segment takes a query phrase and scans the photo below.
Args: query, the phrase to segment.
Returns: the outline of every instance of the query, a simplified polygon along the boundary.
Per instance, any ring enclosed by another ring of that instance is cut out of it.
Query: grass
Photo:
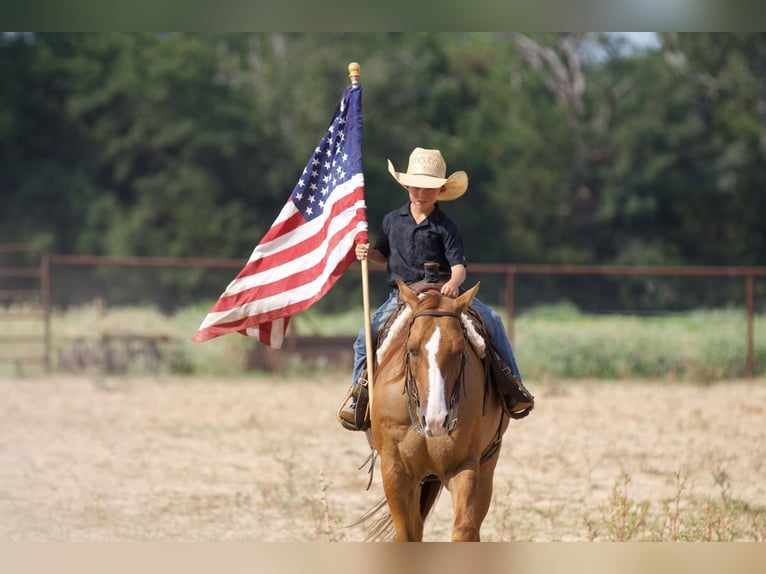
[[[766,542],[766,509],[755,507],[745,501],[730,497],[728,477],[725,471],[718,470],[713,472],[715,482],[720,487],[720,498],[685,496],[686,481],[679,471],[675,474],[675,494],[663,502],[659,509],[653,507],[649,501],[637,501],[630,496],[629,487],[632,479],[624,473],[615,484],[608,503],[601,508],[600,514],[594,517],[586,516],[585,521],[590,541],[627,542],[632,541],[675,542],[726,542],[747,540],[758,542]]]
[[[746,348],[746,319],[740,310],[704,310],[661,316],[586,315],[569,308],[537,309],[517,319],[515,327],[515,349],[524,375],[537,379],[574,378],[600,378],[604,379],[645,378],[691,379],[699,381],[709,381],[743,376],[745,372]],[[755,357],[761,357],[760,366],[756,360],[757,373],[766,372],[766,319],[762,316],[755,320]]]
[[[514,326],[514,349],[524,378],[539,380],[553,380],[561,378],[665,378],[675,380],[711,381],[743,376],[745,371],[746,347],[746,320],[740,309],[704,310],[661,316],[587,315],[568,305],[533,308],[517,317]],[[239,375],[246,370],[249,356],[259,344],[238,335],[225,336],[200,344],[190,340],[210,307],[206,304],[185,308],[169,316],[149,307],[106,308],[96,304],[54,312],[51,324],[54,364],[70,349],[75,338],[93,341],[102,333],[111,331],[166,335],[172,340],[166,347],[164,369],[170,372],[198,375]],[[292,319],[289,334],[356,335],[363,322],[361,309],[333,315],[324,315],[310,309]],[[760,315],[755,320],[755,342],[756,374],[766,374],[766,316]],[[316,368],[287,360],[286,364],[289,369]],[[40,326],[30,325],[14,331],[23,334]],[[0,365],[7,372],[13,368]]]

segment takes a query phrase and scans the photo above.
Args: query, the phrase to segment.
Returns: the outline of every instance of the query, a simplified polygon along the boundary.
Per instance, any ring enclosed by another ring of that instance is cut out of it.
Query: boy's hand
[[[363,260],[367,258],[369,254],[370,247],[370,243],[362,244],[361,243],[356,245],[355,249],[355,253],[357,260]]]
[[[459,293],[459,284],[451,280],[445,283],[444,283],[441,289],[441,294],[452,298],[456,298]]]

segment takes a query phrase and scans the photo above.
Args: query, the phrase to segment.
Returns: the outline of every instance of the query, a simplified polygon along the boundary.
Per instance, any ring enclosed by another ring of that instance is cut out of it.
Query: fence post
[[[754,345],[753,341],[754,337],[754,304],[753,300],[754,282],[754,278],[752,274],[746,275],[745,286],[746,307],[747,321],[747,344],[746,367],[746,375],[751,378],[754,374]]]
[[[506,276],[505,303],[509,319],[507,327],[507,334],[512,345],[515,344],[515,283],[515,271],[507,271]]]
[[[40,264],[41,274],[41,297],[44,325],[44,370],[48,375],[51,371],[52,358],[51,353],[51,261],[50,256],[47,250],[41,251],[41,260]]]

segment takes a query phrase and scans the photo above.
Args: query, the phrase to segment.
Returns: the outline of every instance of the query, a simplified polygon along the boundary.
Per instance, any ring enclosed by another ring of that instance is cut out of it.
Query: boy
[[[440,289],[443,296],[457,297],[466,278],[466,263],[463,239],[458,227],[441,209],[438,202],[452,201],[462,196],[467,191],[468,179],[466,172],[458,171],[446,178],[446,162],[439,150],[415,148],[409,158],[407,172],[397,173],[389,159],[388,168],[393,178],[408,191],[410,202],[384,216],[379,237],[373,249],[367,244],[357,244],[355,251],[358,260],[368,259],[374,263],[387,266],[387,281],[392,290],[387,299],[371,317],[372,340],[376,341],[380,330],[399,305],[396,279],[411,283],[425,279],[424,263],[437,262],[439,275],[445,281]],[[365,430],[365,424],[356,412],[358,403],[360,409],[366,409],[368,392],[365,381],[359,381],[366,362],[365,332],[362,328],[354,344],[355,358],[351,389],[338,413],[341,425],[350,430]],[[513,375],[520,383],[521,379],[510,344],[500,317],[475,297],[471,305],[482,317],[491,340],[498,349]]]

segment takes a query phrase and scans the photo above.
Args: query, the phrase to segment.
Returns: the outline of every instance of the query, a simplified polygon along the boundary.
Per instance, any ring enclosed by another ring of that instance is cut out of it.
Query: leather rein
[[[417,434],[426,434],[418,417],[420,410],[420,396],[410,363],[410,354],[408,350],[405,354],[405,370],[403,394],[407,395],[407,405],[413,428]],[[445,424],[448,435],[452,434],[458,422],[458,408],[461,388],[465,392],[465,372],[466,354],[463,350],[460,369],[457,380],[450,397],[448,413]],[[458,320],[465,337],[466,333],[459,314],[448,311],[429,310],[416,312],[409,321],[408,340],[416,318],[424,316],[445,317],[450,317]]]
[[[408,410],[414,431],[418,434],[426,434],[417,416],[420,409],[420,398],[416,382],[410,366],[410,352],[405,352],[405,370],[403,394],[407,395],[407,402]],[[449,412],[447,416],[448,423],[446,424],[448,436],[452,434],[457,425],[460,390],[462,388],[465,396],[465,374],[466,354],[463,350],[460,370],[457,382],[454,387],[450,399]],[[416,312],[410,320],[408,330],[408,340],[415,319],[424,316],[447,317],[456,318],[459,322],[465,338],[467,336],[466,329],[459,314],[447,311],[429,310]],[[484,462],[494,455],[502,441],[504,412],[501,411],[500,421],[494,437],[480,457],[480,463]]]

